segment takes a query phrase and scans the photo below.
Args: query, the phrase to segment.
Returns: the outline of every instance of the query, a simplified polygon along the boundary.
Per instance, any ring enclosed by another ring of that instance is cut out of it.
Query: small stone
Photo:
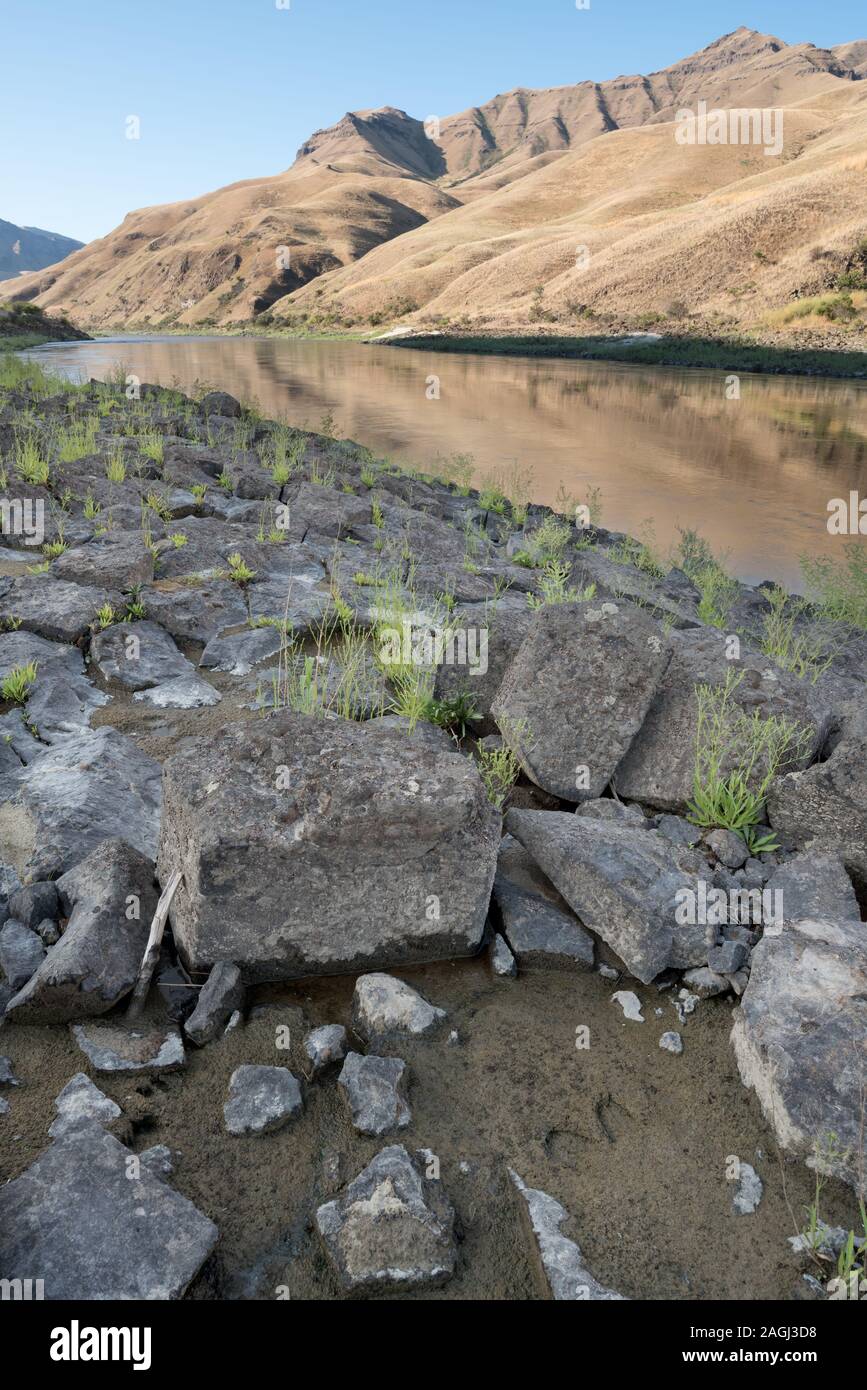
[[[406,1064],[399,1058],[361,1055],[351,1051],[346,1058],[338,1082],[349,1108],[353,1125],[359,1132],[378,1137],[394,1130],[407,1127],[411,1120],[411,1110],[405,1098]]]
[[[9,898],[9,917],[19,921],[25,926],[34,929],[44,919],[49,918],[56,921],[60,913],[60,907],[57,888],[53,881],[28,884],[21,888]]]
[[[383,973],[372,973],[358,977],[353,997],[353,1018],[356,1031],[370,1042],[384,1038],[392,1034],[410,1034],[415,1036],[424,1034],[446,1017],[445,1010],[433,1006],[411,987],[402,981]]]
[[[611,981],[617,980],[622,972],[603,962],[598,965],[598,973],[605,979]]]
[[[45,956],[45,948],[41,939],[34,931],[17,920],[9,919],[0,930],[0,966],[9,984],[14,991],[22,989],[37,971]]]
[[[96,1070],[102,1072],[158,1072],[176,1070],[186,1064],[181,1034],[175,1027],[132,1030],[113,1024],[90,1022],[71,1025],[71,1031],[78,1045]]]
[[[671,814],[663,814],[658,817],[656,825],[657,830],[667,839],[674,844],[690,847],[696,845],[701,837],[701,830],[682,817]]]
[[[457,1030],[450,1030],[446,1043],[450,1046],[457,1046],[460,1042],[460,1036]]]
[[[617,1002],[620,1006],[626,1019],[638,1022],[645,1022],[641,1011],[641,1002],[633,991],[617,991],[611,996],[612,1002]]]
[[[342,1025],[332,1024],[319,1027],[310,1032],[304,1040],[304,1050],[312,1065],[311,1079],[316,1078],[331,1065],[342,1061],[346,1055],[347,1031]]]
[[[659,1047],[664,1050],[676,1055],[680,1055],[683,1051],[683,1042],[680,1034],[675,1031],[667,1031],[659,1038]]]
[[[153,1176],[161,1179],[172,1174],[174,1169],[171,1151],[165,1144],[151,1146],[139,1155],[141,1165]]]
[[[10,1108],[8,1101],[1,1097],[0,1098],[0,1117],[5,1116],[9,1114]]]
[[[104,1126],[121,1115],[121,1109],[114,1101],[104,1095],[84,1073],[78,1073],[70,1080],[57,1097],[54,1104],[58,1114],[48,1131],[50,1137],[59,1138],[82,1123],[97,1123]]]
[[[748,985],[750,976],[748,970],[740,970],[727,977],[727,983],[738,996],[742,996]]]
[[[342,1196],[317,1208],[316,1223],[327,1254],[345,1290],[434,1288],[452,1277],[457,1256],[454,1238],[454,1213],[437,1180],[426,1176],[401,1144],[385,1147],[347,1187]]]
[[[683,976],[684,983],[692,993],[700,999],[706,999],[724,993],[729,987],[729,981],[723,976],[706,967],[697,967],[685,972]]]
[[[515,978],[518,972],[517,963],[504,937],[497,932],[492,939],[489,956],[491,967],[495,975],[499,978]]]
[[[194,1010],[184,1025],[185,1034],[196,1046],[203,1046],[218,1036],[234,1012],[243,1006],[245,991],[240,970],[232,961],[219,961],[214,964],[206,982],[199,993],[198,1001]]]
[[[0,1056],[0,1085],[18,1086],[21,1084],[14,1072],[11,1060],[5,1056]]]
[[[691,1015],[695,1010],[699,1002],[699,996],[686,989],[680,989],[678,999],[672,1002],[682,1025],[685,1023],[687,1017]]]
[[[46,949],[56,944],[60,939],[60,930],[56,921],[50,918],[46,918],[37,924],[34,930],[41,940]]]
[[[280,1129],[301,1113],[303,1106],[300,1086],[297,1080],[286,1067],[243,1065],[235,1070],[230,1079],[229,1099],[223,1108],[227,1131],[233,1135],[262,1134]]]
[[[762,1198],[763,1192],[763,1183],[752,1166],[745,1162],[740,1162],[739,1169],[739,1184],[732,1203],[736,1213],[744,1215],[751,1214],[755,1212]]]
[[[730,830],[724,829],[718,829],[710,832],[705,838],[705,842],[719,862],[729,869],[739,869],[744,865],[749,857],[749,850],[743,837]]]
[[[708,952],[708,966],[710,970],[719,975],[728,975],[737,972],[746,961],[748,953],[747,947],[742,942],[731,940],[725,940],[721,945],[711,948]]]

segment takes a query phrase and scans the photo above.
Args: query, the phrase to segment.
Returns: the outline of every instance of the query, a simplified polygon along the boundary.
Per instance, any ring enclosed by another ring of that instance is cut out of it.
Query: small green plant
[[[729,614],[738,594],[738,584],[726,571],[721,559],[716,558],[707,541],[694,530],[680,528],[680,542],[672,556],[673,563],[682,569],[699,590],[700,597],[697,612],[700,621],[710,626],[725,628]]]
[[[98,417],[95,415],[74,421],[69,427],[59,431],[57,442],[57,453],[61,462],[73,462],[94,452],[98,421]]]
[[[477,748],[477,767],[489,801],[498,809],[502,808],[517,779],[521,766],[518,756],[510,743],[520,743],[523,736],[524,728],[522,722],[520,728],[517,723],[511,729],[501,726],[504,742],[499,748]]]
[[[16,472],[23,481],[35,486],[43,486],[48,483],[50,476],[50,466],[43,454],[35,437],[31,435],[27,435],[22,438],[16,438],[14,453],[14,464]]]
[[[42,553],[49,559],[55,559],[65,552],[69,548],[68,544],[61,535],[54,541],[45,543],[42,547]]]
[[[124,456],[121,450],[116,450],[109,458],[106,464],[106,476],[109,482],[117,484],[123,483],[126,478],[126,465]]]
[[[798,621],[809,607],[803,600],[791,598],[781,586],[775,586],[765,593],[772,610],[763,617],[763,634],[760,642],[761,650],[783,668],[792,672],[800,678],[816,682],[832,663],[834,655],[829,652],[826,640],[822,635],[812,635],[795,631]]]
[[[697,826],[729,829],[739,833],[757,853],[777,847],[769,832],[758,830],[764,812],[766,795],[773,780],[782,770],[800,761],[808,750],[812,734],[784,716],[763,716],[757,708],[749,714],[735,701],[746,672],[729,670],[722,686],[696,685],[697,718],[693,791],[687,818]]]
[[[256,572],[247,565],[239,552],[234,552],[227,557],[228,571],[228,578],[239,585],[244,586],[253,580]]]
[[[459,733],[460,737],[465,737],[469,724],[477,721],[481,716],[477,707],[475,695],[468,691],[460,691],[453,695],[438,699],[432,699],[427,716],[430,722],[448,730]]]
[[[36,682],[38,667],[38,663],[34,661],[23,665],[13,666],[0,683],[0,694],[3,700],[23,705],[27,700]]]
[[[626,537],[610,550],[610,558],[617,563],[631,566],[656,578],[663,578],[667,570],[657,551],[653,526],[649,520],[642,524],[639,538]]]
[[[825,1275],[831,1274],[834,1251],[828,1247],[827,1238],[830,1229],[821,1216],[822,1196],[828,1177],[848,1155],[840,1146],[837,1134],[829,1131],[821,1140],[814,1140],[811,1164],[815,1174],[814,1200],[805,1208],[807,1223],[802,1235],[810,1255]],[[849,1290],[856,1299],[860,1293],[861,1281],[867,1278],[867,1204],[862,1173],[858,1195],[858,1208],[862,1231],[858,1236],[852,1228],[839,1248],[835,1268],[837,1297],[849,1296]],[[863,1105],[862,1101],[862,1130],[864,1122]]]
[[[188,543],[188,536],[183,532],[176,532],[171,535],[171,543],[174,548],[181,548]]]
[[[581,590],[567,586],[571,567],[566,563],[552,559],[547,562],[539,579],[540,594],[527,593],[527,605],[535,610],[542,607],[592,599],[596,592],[596,586],[593,582]]]
[[[154,431],[148,431],[139,436],[139,446],[140,454],[145,458],[161,466],[164,461],[164,449],[165,443],[164,436]]]
[[[91,490],[89,490],[84,500],[84,504],[83,509],[85,518],[89,520],[94,520],[101,510],[100,503],[94,497]]]
[[[220,487],[229,494],[231,494],[233,490],[232,480],[227,471],[224,468],[219,475],[217,480]]]
[[[377,499],[373,499],[371,506],[372,523],[378,529],[383,529],[385,522],[383,511],[381,505]]]
[[[844,545],[842,559],[835,562],[826,556],[815,558],[802,556],[801,565],[808,591],[820,614],[828,620],[867,630],[867,544],[852,540]]]
[[[100,629],[104,629],[112,625],[116,620],[116,614],[114,608],[110,603],[107,602],[101,606],[96,615],[96,623]]]

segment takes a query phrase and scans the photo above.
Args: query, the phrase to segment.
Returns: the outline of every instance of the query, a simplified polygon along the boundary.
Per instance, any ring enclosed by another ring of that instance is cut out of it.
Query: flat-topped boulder
[[[473,954],[481,946],[502,820],[488,800],[475,766],[462,755],[419,746],[397,730],[283,712],[192,743],[166,762],[158,875],[163,884],[176,869],[184,873],[171,913],[176,943],[188,969],[202,972],[219,960],[235,960],[247,981],[362,970]]]
[[[98,613],[107,606],[119,612],[123,605],[122,595],[116,590],[54,578],[44,573],[0,580],[0,620],[38,634],[50,640],[73,643],[84,637],[97,620]]]

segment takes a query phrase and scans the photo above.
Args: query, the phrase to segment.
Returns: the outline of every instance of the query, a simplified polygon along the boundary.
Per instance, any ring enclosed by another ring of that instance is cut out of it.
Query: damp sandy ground
[[[811,1297],[799,1262],[786,1245],[814,1192],[810,1173],[800,1162],[782,1162],[755,1100],[741,1085],[728,1040],[733,1002],[706,1000],[683,1026],[684,1053],[674,1057],[657,1046],[662,1031],[679,1027],[669,992],[633,984],[644,1005],[645,1024],[627,1022],[609,996],[617,986],[595,973],[528,972],[516,981],[497,981],[482,958],[398,972],[450,1015],[438,1033],[388,1049],[409,1062],[412,1125],[381,1142],[356,1135],[349,1124],[333,1072],[307,1089],[303,1117],[273,1135],[238,1138],[225,1133],[222,1112],[230,1075],[240,1063],[289,1065],[300,1077],[304,1029],[329,1021],[350,1024],[351,978],[260,988],[251,1000],[265,1009],[218,1042],[200,1051],[190,1048],[185,1071],[156,1078],[93,1077],[126,1112],[114,1131],[137,1152],[161,1142],[175,1151],[174,1185],[218,1224],[222,1240],[187,1296],[208,1299],[328,1299],[341,1296],[312,1227],[312,1212],[389,1141],[432,1150],[440,1159],[442,1183],[458,1214],[459,1260],[456,1275],[445,1288],[407,1298],[518,1300],[544,1297],[508,1181],[507,1166],[564,1203],[590,1269],[599,1280],[634,1298],[678,1300],[761,1300]],[[46,1146],[53,1098],[76,1071],[88,1069],[67,1028],[7,1025],[0,1030],[0,1052],[10,1055],[23,1086],[5,1092],[12,1109],[0,1123],[0,1181],[19,1174]],[[731,1154],[753,1164],[764,1182],[764,1197],[756,1215],[736,1216],[724,1170]],[[856,1207],[848,1189],[829,1183],[822,1198],[824,1219],[851,1227]],[[590,1027],[590,1049],[576,1050],[576,1027]],[[291,1052],[276,1047],[280,1023],[290,1027]]]

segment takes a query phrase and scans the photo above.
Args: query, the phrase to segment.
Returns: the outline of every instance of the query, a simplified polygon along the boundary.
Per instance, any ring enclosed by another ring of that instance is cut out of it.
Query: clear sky
[[[590,9],[579,10],[574,0],[0,0],[0,217],[87,240],[107,233],[133,208],[195,196],[238,179],[279,172],[291,164],[300,144],[313,130],[332,124],[348,110],[391,104],[420,117],[452,114],[516,86],[543,87],[659,69],[743,24],[787,41],[829,46],[867,35],[865,0],[658,0],[590,0]],[[140,140],[126,139],[127,117],[140,118]]]

